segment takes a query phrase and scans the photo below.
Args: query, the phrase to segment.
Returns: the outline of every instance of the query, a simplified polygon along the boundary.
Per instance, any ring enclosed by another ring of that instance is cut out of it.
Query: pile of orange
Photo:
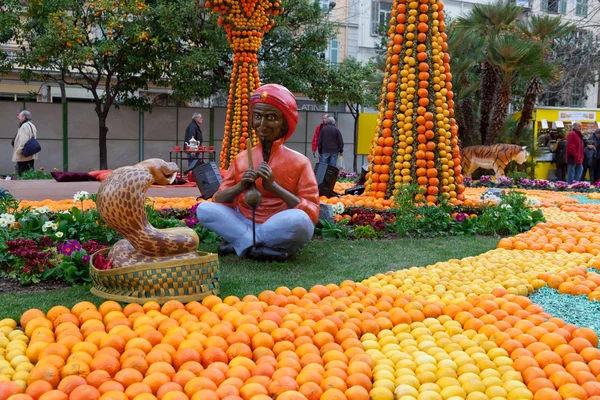
[[[549,287],[556,289],[561,293],[575,295],[586,295],[591,302],[595,300],[600,301],[600,274],[593,272],[588,272],[587,268],[581,267],[577,267],[566,271],[554,274],[546,273],[541,273],[538,277],[546,282]],[[594,265],[595,267],[600,266],[600,259],[596,258]]]
[[[513,237],[505,238],[500,240],[497,247],[510,250],[514,249],[521,250],[530,249],[528,250],[560,251],[582,253],[590,253],[597,256],[600,252],[600,224],[589,224],[549,222],[538,224],[529,231],[517,235]]]
[[[75,202],[71,199],[65,200],[49,200],[37,201],[21,200],[19,204],[19,209],[28,208],[34,209],[43,207],[47,207],[51,212],[68,211],[75,207],[82,209],[82,202]],[[199,201],[194,197],[169,198],[159,197],[149,197],[147,200],[148,204],[151,204],[155,210],[159,210],[171,208],[174,209],[189,209]],[[94,200],[85,200],[83,203],[83,209],[86,210],[94,209],[96,206]]]

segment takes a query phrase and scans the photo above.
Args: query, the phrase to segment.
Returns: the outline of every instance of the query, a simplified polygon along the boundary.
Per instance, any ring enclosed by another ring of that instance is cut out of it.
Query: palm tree
[[[474,35],[461,35],[456,33],[455,24],[450,24],[446,31],[448,37],[449,53],[453,55],[452,60],[452,71],[455,84],[453,88],[458,106],[456,118],[460,127],[459,134],[461,145],[465,147],[478,144],[479,140],[476,130],[476,118],[474,97],[476,93],[480,88],[480,83],[478,77],[480,70],[479,65],[483,60],[483,48],[485,43],[483,39]]]
[[[545,15],[542,16],[534,15],[530,19],[518,24],[518,27],[525,36],[532,40],[539,40],[542,45],[545,53],[556,39],[564,38],[575,30],[576,26],[570,23],[561,22],[561,17],[553,17]],[[515,132],[515,140],[519,139],[523,130],[530,122],[538,95],[542,92],[542,82],[539,76],[534,76],[528,81],[525,93],[523,106],[520,119]],[[548,65],[548,59],[543,64]]]
[[[524,12],[522,8],[509,1],[499,0],[493,3],[476,5],[467,16],[459,19],[457,25],[457,30],[461,35],[468,36],[473,35],[488,42],[514,25],[516,19],[520,17]],[[494,111],[494,106],[501,72],[496,65],[490,62],[489,55],[489,49],[484,49],[483,53],[484,59],[482,63],[481,78],[481,94],[480,117],[479,129],[482,143],[489,142],[488,133],[491,117]]]
[[[541,60],[543,60],[543,47],[539,41],[525,40],[521,40],[520,35],[511,33],[504,34],[489,41],[489,51],[488,55],[491,63],[500,71],[499,78],[500,83],[497,94],[495,109],[491,120],[491,124],[487,139],[487,144],[492,144],[496,143],[503,128],[511,98],[513,85],[518,77],[523,78],[527,76],[537,76],[548,73],[540,68]]]

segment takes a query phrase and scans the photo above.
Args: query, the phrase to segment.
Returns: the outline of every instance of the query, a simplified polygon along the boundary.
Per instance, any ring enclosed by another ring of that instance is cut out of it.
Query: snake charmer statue
[[[242,152],[233,160],[223,181],[212,202],[201,203],[197,209],[197,217],[202,224],[225,239],[219,250],[220,255],[236,254],[260,261],[283,261],[306,245],[312,238],[320,207],[317,182],[310,162],[307,157],[283,145],[293,134],[298,122],[297,104],[294,95],[285,87],[275,84],[267,84],[256,89],[250,98],[251,125],[261,142],[253,149],[250,142],[247,150]],[[255,231],[252,222],[253,210],[256,224]],[[252,168],[253,160],[259,165],[257,169]]]

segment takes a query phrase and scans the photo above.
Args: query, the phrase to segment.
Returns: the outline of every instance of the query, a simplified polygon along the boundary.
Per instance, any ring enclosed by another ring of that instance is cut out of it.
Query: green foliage
[[[334,39],[337,32],[337,26],[328,17],[328,10],[321,9],[319,1],[310,0],[283,0],[284,13],[275,18],[275,26],[265,35],[262,46],[258,55],[260,66],[261,81],[265,83],[278,83],[284,85],[293,92],[305,93],[320,104],[324,99],[323,92],[329,83],[328,79],[329,61],[324,58],[323,53],[328,50],[329,40]]]
[[[24,180],[46,180],[53,179],[52,175],[48,173],[46,173],[43,169],[35,170],[37,169],[33,169],[26,171],[17,179]]]
[[[15,38],[20,23],[19,18],[19,0],[3,0],[0,4],[0,43],[6,43]],[[11,55],[7,53],[4,49],[0,48],[0,76],[7,73],[13,68],[14,60]]]
[[[319,220],[319,224],[315,228],[315,234],[321,236],[325,239],[344,239],[348,237],[350,230],[347,225],[349,221],[348,218],[337,223],[323,220]]]
[[[361,226],[358,226],[354,227],[351,233],[352,236],[358,239],[374,239],[378,237],[379,233],[370,225],[365,225]]]
[[[146,210],[148,221],[154,228],[161,229],[179,227],[185,226],[184,222],[178,219],[172,218],[163,218],[159,212],[154,209],[153,205],[146,204]]]
[[[317,99],[318,101],[327,99],[330,104],[345,104],[354,109],[357,104],[367,107],[376,107],[380,93],[381,82],[376,75],[376,68],[374,64],[370,62],[364,64],[352,57],[347,57],[340,63],[329,66],[326,77],[327,81],[326,85],[322,87],[312,87],[308,93],[313,98]]]
[[[214,232],[206,228],[201,226],[200,224],[196,224],[192,229],[198,234],[200,241],[200,243],[209,244],[220,242],[222,241],[220,237]]]
[[[81,211],[78,207],[73,207],[70,212],[64,212],[56,214],[56,220],[58,224],[57,232],[63,232],[63,239],[75,239],[82,243],[87,241],[94,240],[104,243],[112,244],[121,239],[121,236],[115,231],[104,223],[96,209]]]
[[[510,191],[500,196],[502,203],[498,206],[488,207],[484,208],[482,213],[477,219],[477,233],[485,235],[511,235],[528,230],[538,223],[545,221],[543,214],[540,210],[534,210],[526,205],[526,197],[522,192],[514,191]]]
[[[58,256],[57,260],[57,264],[54,268],[47,270],[47,272],[44,276],[44,280],[47,279],[54,278],[62,280],[70,284],[78,284],[91,282],[91,279],[89,275],[89,256],[85,250],[82,249],[74,252],[70,256],[64,255]]]

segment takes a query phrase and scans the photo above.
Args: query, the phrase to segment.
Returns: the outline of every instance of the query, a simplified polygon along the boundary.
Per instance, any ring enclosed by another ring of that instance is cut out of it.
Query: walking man
[[[327,124],[321,129],[318,144],[318,150],[322,157],[321,162],[323,162],[336,167],[337,165],[338,156],[343,154],[344,145],[342,135],[339,129],[335,125],[335,119],[330,116],[326,120]]]
[[[198,141],[198,146],[202,145],[202,132],[200,126],[204,120],[202,116],[198,111],[192,115],[192,120],[189,124],[186,129],[184,146],[187,146],[186,143],[189,143],[192,137]],[[195,164],[198,153],[188,153],[188,168],[193,162]]]
[[[32,138],[37,138],[37,130],[35,126],[31,121],[31,113],[27,110],[22,110],[18,112],[17,117],[19,121],[19,128],[17,133],[12,142],[13,147],[12,162],[17,162],[17,176],[19,177],[26,171],[34,169],[34,162],[38,157],[37,153],[26,157],[22,154],[25,144]]]

